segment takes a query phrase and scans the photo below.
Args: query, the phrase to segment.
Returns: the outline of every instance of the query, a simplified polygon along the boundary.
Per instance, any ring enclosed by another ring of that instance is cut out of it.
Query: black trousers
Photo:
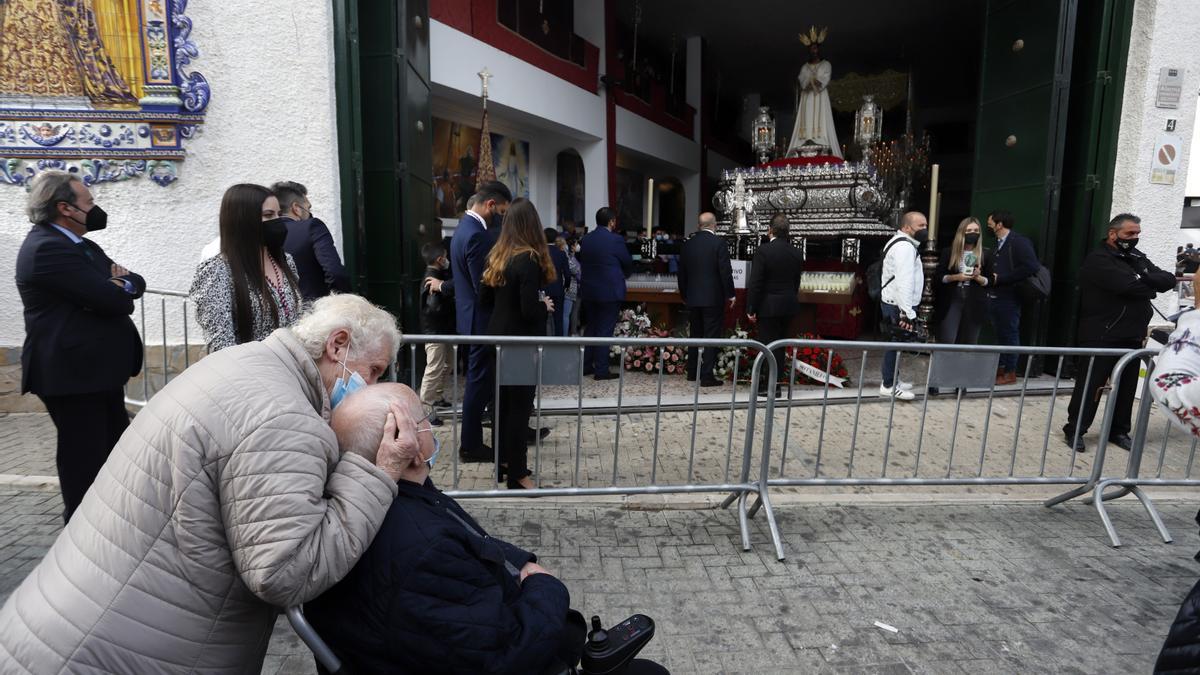
[[[498,410],[498,432],[499,455],[502,461],[507,463],[507,483],[511,488],[523,477],[530,475],[527,465],[527,432],[535,395],[536,387],[523,385],[502,385],[500,389],[500,400],[494,403]]]
[[[689,309],[689,316],[690,336],[694,338],[720,338],[722,325],[724,305],[713,307],[695,307]],[[719,348],[711,347],[705,349],[699,371],[699,379],[712,379],[716,356]],[[694,347],[689,347],[686,368],[687,378],[694,378],[697,374],[697,356],[700,348]]]
[[[788,315],[767,317],[759,316],[757,321],[759,341],[765,344],[778,340],[786,338],[789,326],[793,317]],[[777,382],[785,385],[787,381],[785,373],[787,366],[784,347],[772,351],[776,359],[777,369]],[[766,372],[759,376],[763,378],[760,382],[760,388],[764,389],[767,387]]]
[[[113,391],[63,396],[39,396],[49,413],[57,431],[56,463],[64,507],[64,521],[68,522],[122,434],[129,425],[129,417],[124,405],[123,391],[118,389]]]
[[[1080,356],[1076,360],[1075,385],[1069,405],[1067,427],[1073,433],[1077,428],[1081,436],[1089,429],[1097,412],[1102,388],[1106,385],[1119,356],[1095,356],[1090,378],[1088,376],[1088,366],[1093,357]],[[1124,370],[1120,379],[1114,386],[1116,405],[1109,437],[1130,433],[1132,427],[1131,418],[1138,377],[1138,367],[1132,363]],[[1141,345],[1135,343],[1131,345],[1113,345],[1118,347],[1137,348]]]

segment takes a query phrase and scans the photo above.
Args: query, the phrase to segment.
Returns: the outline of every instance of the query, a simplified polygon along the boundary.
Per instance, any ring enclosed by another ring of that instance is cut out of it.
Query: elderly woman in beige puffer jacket
[[[372,383],[387,369],[399,347],[400,335],[392,315],[351,294],[318,299],[311,313],[289,329],[280,329],[262,341],[236,346],[203,358],[154,396],[123,435],[71,521],[44,558],[0,609],[0,673],[110,672],[115,673],[259,673],[279,607],[300,604],[320,594],[346,575],[372,541],[397,491],[397,458],[417,445],[416,424],[404,409],[394,408],[375,463],[354,454],[340,454],[329,423],[331,392],[339,396],[351,381]]]

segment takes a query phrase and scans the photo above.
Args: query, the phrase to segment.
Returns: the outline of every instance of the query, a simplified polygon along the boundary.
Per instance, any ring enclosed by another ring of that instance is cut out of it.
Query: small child
[[[446,248],[442,242],[424,244],[421,253],[427,266],[422,283],[420,297],[420,324],[422,332],[428,335],[455,335],[455,319],[454,290]],[[447,408],[452,405],[444,399],[446,383],[450,374],[452,347],[446,344],[425,344],[426,366],[419,394],[422,404],[435,408]],[[430,419],[431,425],[440,427],[443,423],[434,413]]]

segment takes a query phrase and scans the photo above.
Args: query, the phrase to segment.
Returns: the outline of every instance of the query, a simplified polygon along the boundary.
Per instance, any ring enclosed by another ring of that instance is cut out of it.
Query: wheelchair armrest
[[[319,664],[325,668],[332,675],[346,675],[347,671],[343,669],[343,665],[340,660],[306,620],[301,606],[294,606],[286,609],[285,612],[293,629],[303,642],[307,645]]]

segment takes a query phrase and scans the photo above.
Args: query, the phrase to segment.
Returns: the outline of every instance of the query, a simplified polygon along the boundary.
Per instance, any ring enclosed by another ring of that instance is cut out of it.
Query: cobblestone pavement
[[[1196,503],[1164,503],[1162,512],[1177,541],[1171,547],[1158,541],[1136,504],[1116,504],[1111,511],[1127,542],[1122,549],[1111,549],[1091,509],[1078,504],[1049,510],[1030,503],[917,505],[863,504],[788,506],[779,508],[780,525],[788,543],[788,561],[775,561],[761,523],[755,525],[754,551],[742,552],[732,514],[712,511],[633,511],[608,503],[545,500],[536,503],[508,501],[464,503],[493,534],[539,553],[543,564],[563,579],[571,591],[573,606],[612,623],[636,611],[655,617],[659,633],[643,654],[662,662],[674,673],[813,673],[1148,672],[1179,604],[1200,571],[1191,557],[1200,543],[1192,518]],[[0,596],[6,596],[42,556],[58,531],[62,505],[53,491],[0,489]],[[270,645],[263,673],[315,673],[311,657],[281,618]],[[896,628],[896,633],[874,625],[877,621]]]

